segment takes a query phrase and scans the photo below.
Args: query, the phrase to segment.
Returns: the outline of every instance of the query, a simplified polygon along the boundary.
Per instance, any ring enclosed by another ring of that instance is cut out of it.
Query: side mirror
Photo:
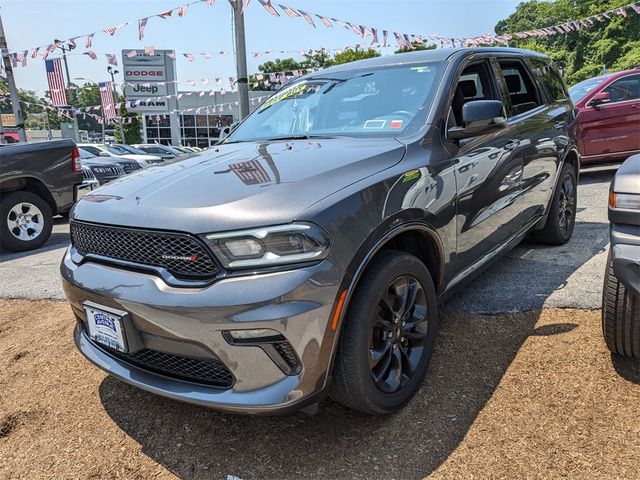
[[[593,96],[593,98],[589,101],[589,105],[596,107],[599,105],[606,103],[610,103],[611,101],[610,93],[605,91],[601,91]]]
[[[99,156],[102,157],[111,157],[111,155],[107,152],[101,151],[103,152],[100,152]]]
[[[453,127],[448,130],[448,134],[450,138],[457,140],[483,135],[494,132],[503,128],[506,126],[506,119],[503,115],[504,109],[503,102],[496,100],[474,100],[464,104],[462,110],[462,115],[463,127]]]

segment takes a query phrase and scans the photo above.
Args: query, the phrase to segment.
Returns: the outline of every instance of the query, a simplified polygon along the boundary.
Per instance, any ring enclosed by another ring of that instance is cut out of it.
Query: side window
[[[492,81],[492,76],[488,73],[490,72],[488,62],[482,62],[468,66],[462,73],[457,83],[455,92],[451,106],[448,122],[449,127],[454,126],[462,126],[463,122],[462,115],[462,109],[464,104],[470,101],[481,100],[497,99],[496,90]]]
[[[632,100],[636,100],[640,99],[640,74],[636,75],[632,75],[621,78],[615,81],[602,90],[608,92],[611,99],[611,103]]]
[[[515,116],[536,108],[543,103],[540,98],[534,82],[527,69],[521,61],[512,61],[500,60],[498,63],[505,81],[511,105],[511,112],[509,116]]]
[[[530,60],[533,67],[533,72],[537,79],[547,92],[550,99],[553,100],[566,100],[568,96],[568,92],[565,84],[558,71],[553,65],[548,63],[543,60],[535,59]]]

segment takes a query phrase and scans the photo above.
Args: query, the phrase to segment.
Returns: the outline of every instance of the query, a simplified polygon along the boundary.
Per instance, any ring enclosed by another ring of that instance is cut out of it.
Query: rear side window
[[[558,71],[550,64],[544,61],[536,59],[531,59],[530,61],[533,67],[533,71],[534,75],[546,91],[550,99],[555,101],[567,99],[568,94],[566,86]]]
[[[533,80],[524,64],[520,61],[500,60],[498,63],[506,85],[511,105],[511,112],[509,116],[515,116],[536,108],[542,104]]]
[[[611,84],[602,90],[610,94],[611,103],[632,100],[636,100],[640,99],[640,74],[632,75],[621,78],[611,83]]]

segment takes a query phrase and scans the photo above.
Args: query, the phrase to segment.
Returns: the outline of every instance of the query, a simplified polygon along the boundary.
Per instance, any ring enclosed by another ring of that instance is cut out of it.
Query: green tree
[[[354,49],[348,49],[334,56],[333,63],[335,65],[343,64],[359,60],[370,58],[379,57],[381,54],[376,50],[372,48],[362,49],[356,48]]]
[[[412,51],[431,50],[436,48],[436,44],[429,44],[421,43],[414,41],[413,41],[410,48],[408,47],[402,47],[394,52],[395,54],[404,53]]]
[[[142,143],[141,126],[141,116],[136,113],[128,112],[123,102],[120,106],[119,112],[121,117],[128,119],[134,119],[129,122],[127,119],[123,125],[125,139],[124,143],[129,144],[129,145]],[[123,143],[121,138],[119,126],[117,124],[114,130],[114,136],[117,143]]]
[[[613,14],[609,20],[595,22],[588,28],[583,26],[569,33],[542,37],[532,37],[524,39],[513,39],[509,45],[539,51],[550,56],[560,67],[568,84],[573,84],[600,73],[605,67],[609,72],[632,68],[640,64],[640,41],[637,36],[640,29],[640,17],[629,8],[627,18]],[[630,4],[628,0],[558,0],[554,1],[528,0],[518,5],[515,12],[505,19],[498,22],[494,31],[500,35],[548,27],[583,18]]]

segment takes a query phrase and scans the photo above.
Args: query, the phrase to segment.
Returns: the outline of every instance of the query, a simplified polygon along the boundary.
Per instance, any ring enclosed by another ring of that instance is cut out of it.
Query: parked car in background
[[[570,240],[575,222],[579,157],[572,134],[576,114],[560,76],[548,57],[535,52],[506,48],[467,48],[419,51],[354,62],[321,70],[289,83],[264,102],[216,148],[101,189],[75,206],[70,224],[71,244],[61,264],[64,288],[77,320],[74,336],[77,347],[92,363],[130,384],[171,398],[234,412],[264,413],[284,412],[312,405],[328,393],[346,406],[372,414],[388,414],[404,407],[423,383],[438,330],[438,302],[531,234],[540,243],[559,245]]]
[[[163,159],[156,155],[151,155],[141,150],[126,144],[112,144],[107,146],[107,149],[112,153],[122,156],[127,156],[124,158],[132,158],[137,160],[143,168],[163,163]]]
[[[184,153],[172,147],[160,144],[135,144],[134,147],[139,149],[149,154],[158,156],[165,160],[171,160],[180,157]]]
[[[0,146],[0,243],[2,248],[17,251],[31,250],[39,247],[49,238],[53,224],[53,215],[65,215],[71,208],[73,204],[92,189],[96,183],[84,180],[78,150],[72,140],[66,139],[36,143],[18,143]]]
[[[115,154],[110,151],[104,146],[96,144],[78,144],[78,147],[87,152],[99,158],[106,159],[110,162],[120,165],[126,174],[132,173],[143,168],[136,159],[130,158],[131,155],[124,156]]]
[[[611,184],[608,213],[610,222],[610,247],[606,270],[603,290],[602,323],[604,337],[609,350],[613,353],[640,359],[640,155],[635,155],[626,160],[619,168]]]
[[[83,148],[78,148],[82,164],[84,166],[90,170],[101,186],[120,177],[125,175],[125,169],[118,163],[110,161],[110,158],[96,156]]]
[[[578,148],[581,154],[581,163],[586,164],[596,162],[622,160],[633,154],[640,152],[640,69],[633,69],[592,78],[579,83],[569,89],[570,95],[579,112],[578,137]]]

